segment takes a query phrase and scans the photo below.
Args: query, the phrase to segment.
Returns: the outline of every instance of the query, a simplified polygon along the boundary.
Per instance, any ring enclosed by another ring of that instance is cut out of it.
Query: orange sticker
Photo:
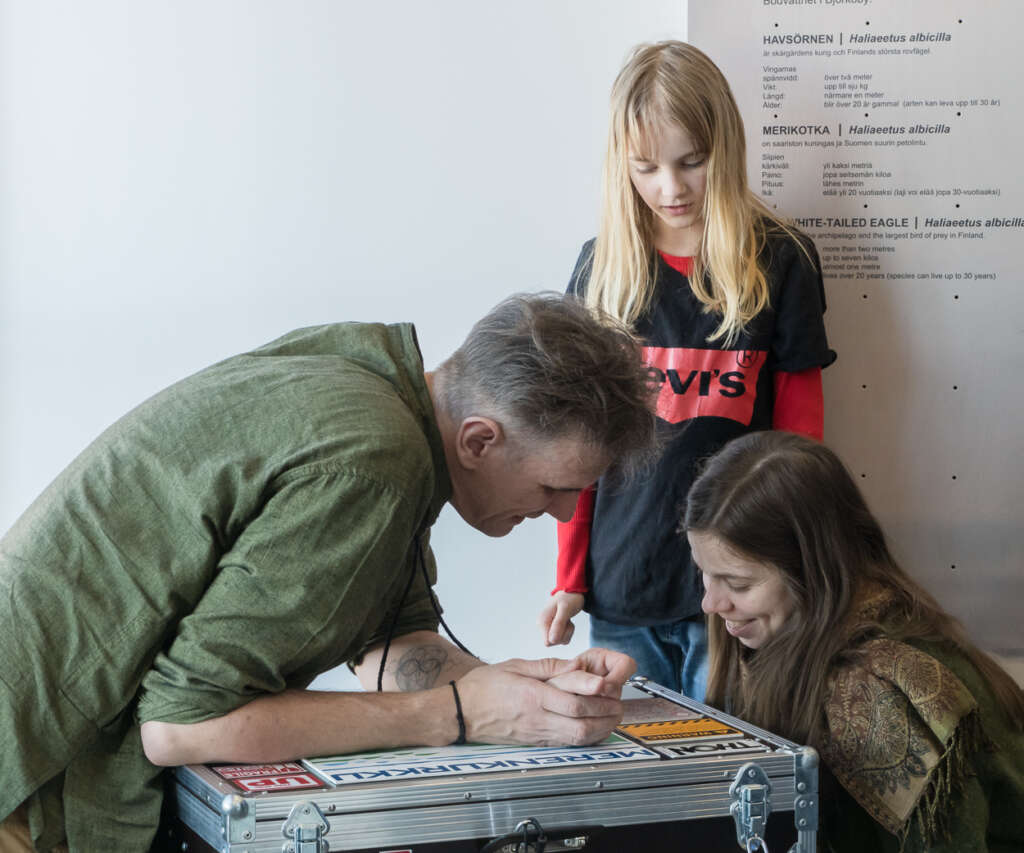
[[[738,730],[721,722],[708,717],[694,719],[624,724],[619,726],[619,731],[644,741],[666,741],[696,738],[736,736],[743,733]]]

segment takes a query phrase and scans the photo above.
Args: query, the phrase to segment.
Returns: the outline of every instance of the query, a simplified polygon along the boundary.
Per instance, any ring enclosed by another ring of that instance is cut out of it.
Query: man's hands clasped
[[[584,745],[598,742],[607,737],[622,719],[621,691],[626,681],[635,670],[635,662],[625,654],[595,647],[570,660],[551,658],[536,660],[515,659],[473,669],[457,680],[467,729],[467,740],[472,742],[550,745]]]

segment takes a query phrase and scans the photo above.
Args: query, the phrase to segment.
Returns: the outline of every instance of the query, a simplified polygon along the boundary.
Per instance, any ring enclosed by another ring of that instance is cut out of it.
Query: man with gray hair
[[[351,324],[305,328],[188,377],[145,402],[104,432],[41,494],[0,543],[0,849],[147,850],[157,824],[161,798],[160,766],[200,762],[269,762],[366,749],[464,742],[582,744],[602,740],[621,719],[620,691],[634,664],[626,656],[595,648],[572,660],[514,660],[488,666],[436,634],[440,613],[431,589],[436,574],[428,532],[446,501],[473,527],[499,537],[528,517],[571,518],[578,494],[609,468],[643,456],[656,441],[650,396],[637,344],[624,329],[596,318],[572,298],[540,295],[511,297],[478,322],[461,348],[434,372],[425,372],[412,325]],[[306,691],[316,675],[347,661],[370,693]]]

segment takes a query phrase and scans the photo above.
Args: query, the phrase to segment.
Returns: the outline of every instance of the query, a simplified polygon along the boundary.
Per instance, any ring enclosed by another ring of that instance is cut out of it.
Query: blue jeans
[[[708,653],[707,634],[704,619],[685,620],[654,626],[632,626],[616,624],[590,616],[592,646],[608,648],[628,654],[637,661],[637,673],[663,686],[699,701],[704,701],[708,675]]]

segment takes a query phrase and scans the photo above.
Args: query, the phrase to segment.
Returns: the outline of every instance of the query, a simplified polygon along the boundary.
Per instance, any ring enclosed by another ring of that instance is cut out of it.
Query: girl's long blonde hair
[[[668,41],[639,46],[617,77],[612,89],[610,126],[603,172],[603,202],[599,232],[594,246],[587,291],[587,303],[633,326],[650,306],[656,281],[657,258],[654,247],[654,215],[633,187],[629,170],[630,151],[649,147],[650,136],[666,124],[680,127],[693,139],[696,149],[707,156],[707,179],[703,210],[704,232],[689,281],[693,292],[708,312],[719,314],[722,320],[708,340],[724,338],[727,345],[733,344],[746,325],[769,304],[769,288],[761,256],[768,230],[782,231],[797,239],[794,229],[772,212],[747,187],[744,127],[727,81],[714,63],[698,49],[683,42]],[[808,254],[802,240],[797,243]]]

